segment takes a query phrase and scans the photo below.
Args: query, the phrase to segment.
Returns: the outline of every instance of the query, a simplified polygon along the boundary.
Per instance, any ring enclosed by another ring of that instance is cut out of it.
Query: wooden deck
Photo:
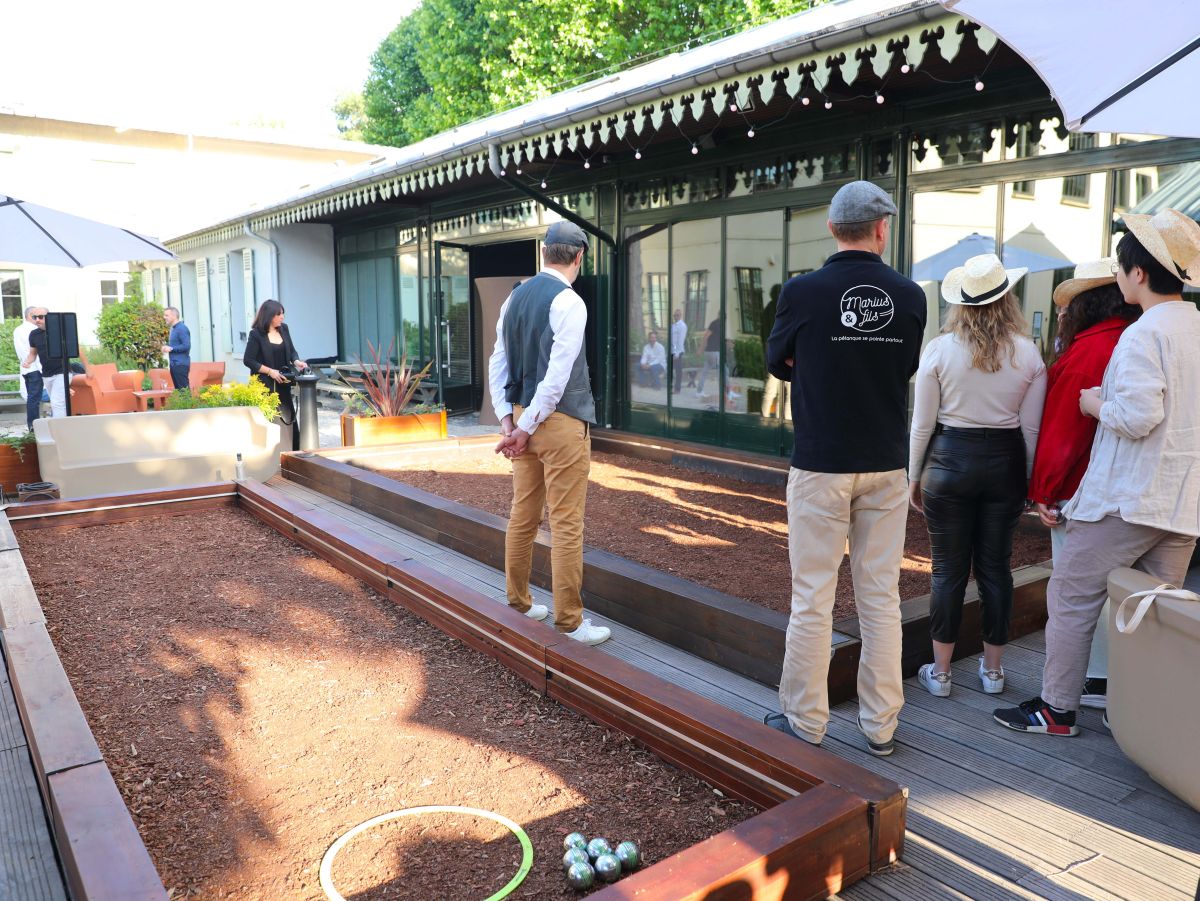
[[[1094,710],[1081,711],[1082,735],[1068,739],[1028,736],[1004,730],[991,721],[990,710],[1032,696],[1039,688],[1044,651],[1041,632],[1014,642],[1005,656],[1008,690],[999,698],[981,693],[973,659],[956,663],[954,692],[949,699],[933,698],[910,679],[893,757],[882,759],[867,754],[855,724],[856,703],[836,706],[824,748],[910,788],[905,862],[850,888],[840,897],[868,901],[879,899],[1106,899],[1194,901],[1200,881],[1200,815],[1175,799],[1124,756]],[[776,691],[588,612],[594,622],[612,627],[613,638],[598,648],[756,720],[777,707]],[[505,599],[503,573],[279,477],[271,486],[321,509],[501,603]],[[538,601],[550,604],[549,592],[533,589]]]
[[[66,901],[67,895],[56,857],[32,762],[10,683],[4,667],[0,662],[0,899],[7,901]]]

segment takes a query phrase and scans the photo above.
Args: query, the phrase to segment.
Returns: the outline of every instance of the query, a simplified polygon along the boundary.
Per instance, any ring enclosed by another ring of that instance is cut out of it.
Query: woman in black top
[[[300,359],[290,337],[288,327],[283,323],[284,307],[277,300],[266,300],[260,307],[252,325],[247,341],[243,362],[254,376],[280,397],[279,417],[282,423],[291,427],[293,450],[299,450],[299,432],[289,379],[281,370],[292,369],[298,372],[307,368],[307,363]]]

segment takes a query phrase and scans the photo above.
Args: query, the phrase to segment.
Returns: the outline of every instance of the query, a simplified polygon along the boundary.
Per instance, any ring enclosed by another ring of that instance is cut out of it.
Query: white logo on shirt
[[[878,287],[867,285],[860,285],[847,290],[840,300],[841,324],[860,332],[873,332],[882,329],[891,322],[895,311],[894,303],[888,294]]]

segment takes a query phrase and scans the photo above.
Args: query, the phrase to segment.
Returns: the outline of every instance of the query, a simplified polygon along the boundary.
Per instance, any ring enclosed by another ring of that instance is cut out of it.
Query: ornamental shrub
[[[0,321],[0,374],[15,374],[19,372],[19,363],[13,343],[12,337],[14,330],[22,323],[22,319],[13,318]],[[0,391],[19,391],[19,384],[14,380],[4,382],[0,380]]]
[[[161,347],[168,339],[169,329],[164,318],[162,307],[133,297],[103,307],[100,314],[96,334],[101,346],[115,357],[135,361],[142,370],[162,365]]]
[[[196,398],[190,390],[184,389],[175,392],[167,400],[165,408],[169,410],[205,408],[246,406],[259,408],[268,422],[274,420],[277,416],[280,402],[278,394],[271,392],[259,379],[251,379],[249,383],[232,383],[205,387]]]

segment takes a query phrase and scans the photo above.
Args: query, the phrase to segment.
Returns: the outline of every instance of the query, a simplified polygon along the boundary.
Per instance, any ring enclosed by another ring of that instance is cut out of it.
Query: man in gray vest
[[[495,450],[512,460],[514,489],[511,513],[506,535],[506,586],[509,605],[538,621],[549,615],[545,605],[533,604],[529,589],[533,545],[545,507],[549,508],[552,580],[556,630],[586,644],[597,645],[611,636],[608,628],[594,626],[582,616],[583,520],[590,463],[590,428],[597,421],[583,343],[588,312],[582,299],[571,288],[580,270],[589,241],[581,228],[570,222],[557,222],[548,228],[542,249],[543,271],[515,288],[501,308],[489,371],[491,399],[504,436]]]

